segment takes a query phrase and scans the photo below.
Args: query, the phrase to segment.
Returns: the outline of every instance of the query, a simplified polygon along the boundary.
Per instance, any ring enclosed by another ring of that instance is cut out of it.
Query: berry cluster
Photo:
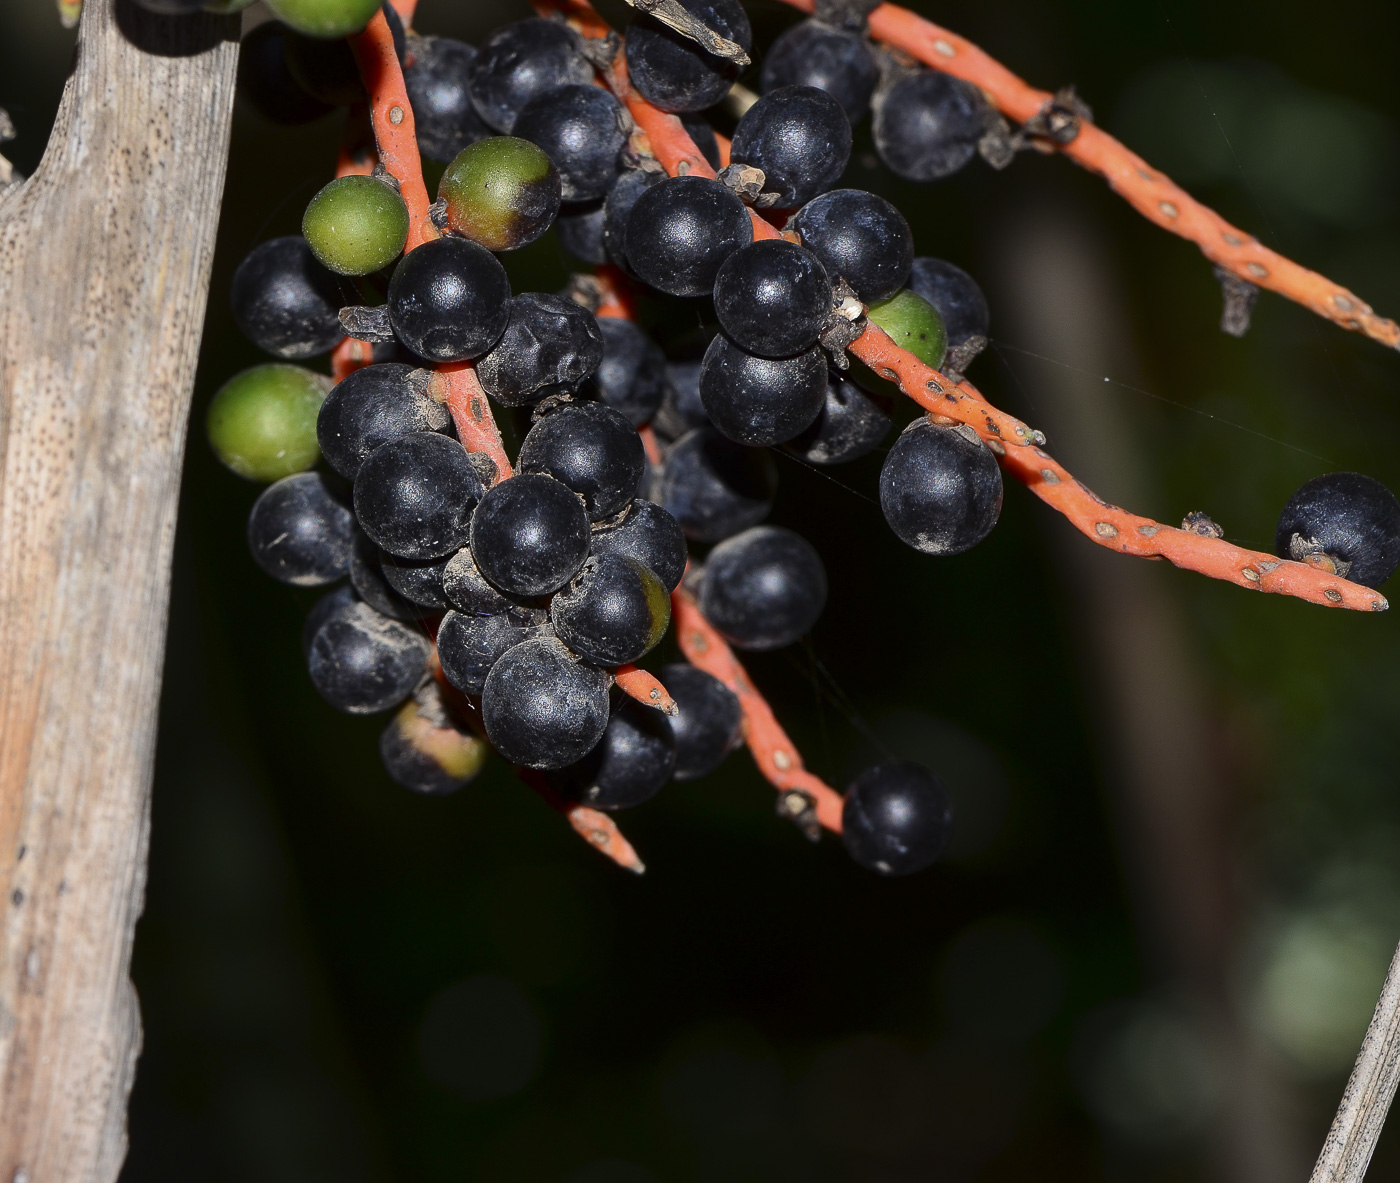
[[[696,610],[718,646],[767,651],[794,643],[818,621],[827,593],[819,551],[791,530],[764,523],[774,503],[776,446],[816,466],[844,463],[873,452],[894,429],[886,382],[850,364],[846,351],[875,325],[907,360],[992,412],[959,377],[988,339],[988,305],[974,280],[948,261],[917,256],[908,222],[884,197],[840,186],[852,146],[852,122],[873,112],[874,145],[891,171],[918,182],[950,177],[977,155],[996,119],[980,90],[948,75],[887,60],[862,31],[806,19],[769,47],[757,95],[725,139],[707,121],[739,70],[713,43],[751,50],[750,22],[738,0],[681,0],[691,32],[639,13],[609,57],[568,22],[532,17],[495,30],[479,47],[403,32],[393,9],[335,0],[281,0],[249,40],[241,83],[266,113],[293,122],[365,96],[344,33],[377,40],[404,97],[387,122],[407,126],[422,156],[446,163],[435,205],[417,217],[402,170],[344,171],[309,202],[300,234],[257,246],[237,269],[231,302],[243,332],[282,362],[243,372],[221,388],[208,413],[210,442],[235,473],[271,483],[252,508],[247,537],[256,562],[277,580],[304,587],[348,581],[314,606],[303,639],[311,680],[328,703],[355,714],[400,708],[380,742],[386,768],[401,785],[433,794],[461,788],[493,747],[567,807],[619,810],[651,798],[668,780],[701,777],[759,728],[743,677],[720,679],[688,663],[638,677],[633,665],[657,647],[676,612]],[[879,477],[879,505],[896,536],[924,554],[957,555],[986,539],[1001,513],[1005,433],[950,412],[917,417],[888,448]],[[1354,473],[1314,479],[1290,501],[1278,526],[1278,555],[1336,578],[1375,587],[1400,565],[1400,503],[1379,483]],[[945,789],[928,770],[894,762],[854,780],[834,822],[820,786],[781,809],[840,828],[856,861],[888,875],[927,867],[944,846],[951,817]],[[601,272],[557,295],[513,291],[499,255],[532,243],[553,226],[566,250]],[[713,328],[702,357],[672,359],[624,312],[647,292],[691,301]],[[714,176],[660,162],[633,117],[636,110],[669,115]],[[501,445],[489,404],[530,421],[513,461]],[[289,363],[336,350],[337,384]],[[1218,537],[1209,519],[1193,514],[1183,532]],[[359,369],[343,351],[347,332],[359,345]]]

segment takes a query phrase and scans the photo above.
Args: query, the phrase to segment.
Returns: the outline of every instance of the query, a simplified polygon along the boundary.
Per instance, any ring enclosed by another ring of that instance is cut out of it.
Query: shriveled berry
[[[429,796],[443,796],[459,791],[478,775],[490,753],[490,747],[485,741],[455,726],[442,703],[435,684],[429,683],[426,692],[405,704],[381,733],[379,748],[382,762],[391,779],[404,788]]]
[[[625,35],[626,60],[630,84],[654,106],[671,113],[702,111],[720,101],[740,74],[738,66],[710,53],[691,40],[649,15],[634,15]],[[748,17],[738,0],[679,0],[680,6],[713,32],[740,45],[746,51],[752,47],[752,32]]]
[[[525,596],[546,595],[563,586],[581,567],[589,549],[589,524],[581,499],[560,482],[541,474],[525,473],[499,483],[486,493],[472,517],[470,546],[477,568],[494,586],[509,594]]]
[[[873,137],[879,158],[897,175],[913,181],[935,181],[956,173],[976,155],[978,142],[987,130],[988,107],[980,91],[970,83],[938,71],[924,70],[905,76],[883,93],[876,109],[873,124]]]
[[[604,354],[604,335],[593,313],[573,302],[551,295],[528,292],[512,297],[507,306],[507,324],[498,342],[476,364],[477,377],[486,393],[505,407],[527,405],[552,395],[572,392],[601,366]]]
[[[350,714],[371,714],[390,708],[408,697],[427,672],[430,644],[420,631],[383,616],[363,602],[354,602],[332,615],[314,635],[307,658],[309,675],[317,691],[331,705]]]
[[[459,442],[441,434],[420,432],[401,436],[380,446],[362,463],[354,485],[355,513],[365,533],[381,548],[402,559],[423,560],[448,556],[467,543],[474,509],[486,491],[480,471]]]
[[[234,272],[230,298],[234,318],[243,334],[261,349],[284,359],[301,359],[330,351],[344,334],[338,316],[341,301],[338,282],[328,270],[317,263],[304,238],[297,234],[272,239],[252,249]]]
[[[659,346],[633,321],[619,317],[603,317],[596,322],[603,339],[603,358],[591,380],[591,387],[600,400],[624,414],[633,425],[641,425],[652,417],[660,405],[664,390],[666,359]]]
[[[738,196],[717,180],[692,175],[669,178],[646,190],[637,199],[627,219],[625,251],[629,264],[641,279],[658,290],[676,296],[694,297],[711,294],[720,266],[730,254],[753,241],[753,225],[747,208]]]
[[[535,97],[520,111],[513,132],[539,146],[559,172],[564,200],[582,201],[604,197],[618,175],[619,154],[627,141],[630,123],[620,103],[609,91],[587,83],[560,87]]]
[[[389,283],[387,304],[394,333],[414,354],[437,363],[467,360],[488,351],[500,337],[507,324],[510,287],[504,268],[490,252],[475,242],[445,236],[418,247],[402,260]]]
[[[623,697],[613,709],[603,736],[594,748],[579,762],[559,771],[552,779],[570,795],[595,808],[612,811],[633,807],[653,798],[671,778],[676,761],[676,741],[667,717],[661,712]]]
[[[1385,485],[1364,474],[1343,472],[1319,476],[1305,483],[1288,501],[1279,519],[1274,548],[1280,557],[1293,559],[1375,589],[1391,577],[1400,563],[1400,503]]]
[[[414,562],[382,552],[380,556],[380,569],[387,584],[402,598],[421,608],[440,610],[450,607],[443,585],[444,574],[448,558],[439,558]]]
[[[488,738],[506,760],[535,769],[556,769],[576,762],[591,750],[605,732],[609,716],[609,699],[606,675],[597,667],[581,662],[556,638],[536,638],[514,646],[493,667],[482,692],[481,713]]]
[[[820,259],[834,282],[837,276],[846,280],[866,304],[890,297],[903,286],[911,271],[915,248],[912,233],[902,214],[886,199],[861,190],[842,189],[822,194],[802,207],[791,219],[788,226],[799,234],[803,245]]]
[[[341,38],[360,31],[380,7],[380,0],[268,0],[268,6],[276,16],[296,31],[317,38]]]
[[[633,208],[642,194],[667,178],[666,174],[658,168],[646,169],[636,168],[623,171],[610,189],[604,203],[603,244],[608,258],[630,275],[635,274],[626,256],[625,241],[627,222]]]
[[[492,136],[468,145],[450,162],[439,183],[438,196],[445,201],[449,229],[495,252],[514,250],[533,242],[546,232],[560,209],[562,178],[546,153],[530,140],[511,136]]]
[[[609,262],[604,237],[605,212],[604,201],[600,200],[562,205],[554,224],[560,246],[573,257],[596,266]]]
[[[852,141],[851,125],[840,102],[826,92],[811,86],[796,85],[778,88],[760,98],[737,123],[731,146],[731,160],[762,169],[765,175],[765,191],[778,194],[775,208],[790,209],[806,203],[838,182],[850,157]]]
[[[904,288],[888,299],[871,304],[866,308],[869,319],[887,333],[896,344],[912,353],[925,364],[935,369],[942,367],[947,349],[947,336],[941,317],[932,305],[909,288]]]
[[[832,307],[831,283],[824,266],[811,251],[781,239],[757,241],[732,253],[719,268],[713,291],[716,315],[730,340],[749,353],[771,358],[788,358],[814,346]]]
[[[473,103],[484,122],[500,133],[511,133],[519,113],[533,97],[565,85],[590,83],[595,70],[584,54],[582,38],[564,23],[531,17],[498,28],[483,41],[469,73],[468,88]]]
[[[653,572],[668,592],[675,590],[683,576],[688,555],[684,533],[675,518],[662,507],[650,501],[637,498],[617,517],[594,525],[591,538],[591,553],[598,555],[623,555],[637,560]]]
[[[307,206],[302,225],[302,233],[317,260],[331,271],[341,275],[364,275],[388,267],[403,251],[409,228],[409,216],[403,199],[395,189],[373,177],[353,175],[337,178],[322,189]]]
[[[327,114],[332,108],[304,91],[292,76],[286,60],[286,43],[292,32],[280,21],[266,21],[253,29],[243,38],[240,47],[237,82],[238,93],[250,102],[260,115],[275,123],[286,125],[304,124]]]
[[[767,451],[742,447],[709,428],[701,428],[685,434],[667,450],[660,485],[661,502],[690,538],[704,542],[725,539],[760,522],[771,512],[777,485],[776,466]]]
[[[718,767],[728,753],[741,744],[743,716],[738,697],[715,677],[689,664],[677,663],[664,666],[656,674],[675,702],[679,712],[669,720],[676,742],[675,781],[696,780]]]
[[[411,63],[404,67],[404,81],[414,116],[416,136],[420,152],[427,159],[444,163],[452,160],[467,146],[491,135],[493,131],[481,119],[471,101],[467,86],[468,76],[478,53],[474,47],[452,38],[427,36],[415,38]]]
[[[794,438],[813,422],[824,406],[827,381],[827,361],[822,349],[816,345],[792,358],[774,359],[754,356],[739,348],[723,335],[717,335],[707,350],[700,374],[700,396],[708,417],[723,435],[748,446],[772,446]]]
[[[349,559],[348,570],[351,585],[358,597],[379,613],[396,620],[411,622],[418,620],[426,615],[422,607],[400,595],[389,583],[384,575],[382,562],[386,555],[361,529],[356,528]]]
[[[452,685],[466,694],[479,695],[483,692],[487,677],[498,660],[513,646],[539,635],[544,614],[511,608],[496,615],[479,616],[450,611],[443,616],[437,635],[438,652],[444,675]]]
[[[549,617],[557,636],[575,652],[601,665],[615,666],[640,659],[660,641],[670,622],[669,593],[656,574],[637,560],[621,554],[591,555],[575,578],[552,598]]]
[[[826,573],[820,557],[810,543],[789,529],[760,525],[717,544],[706,560],[698,601],[702,614],[731,643],[743,649],[770,650],[789,645],[811,629],[825,606],[828,588]]]
[[[633,500],[647,461],[640,437],[624,415],[603,403],[586,402],[558,407],[539,419],[526,435],[519,452],[517,467],[520,472],[536,472],[551,476],[582,497],[590,520],[594,521],[613,516]]]
[[[443,592],[453,607],[470,615],[492,615],[504,612],[513,606],[524,606],[528,601],[521,597],[509,597],[492,586],[479,571],[469,547],[463,547],[447,561],[443,574]]]
[[[846,463],[867,454],[876,448],[890,431],[891,419],[855,382],[833,373],[828,373],[828,384],[823,408],[810,427],[786,445],[787,450],[812,464],[825,465]]]
[[[782,87],[797,85],[815,87],[828,93],[841,104],[851,124],[857,123],[869,110],[870,100],[879,77],[879,71],[867,39],[854,32],[810,18],[786,30],[772,43],[764,57],[761,72],[761,90],[766,95]]]
[[[408,379],[414,368],[403,363],[382,363],[355,370],[334,387],[319,411],[316,430],[321,451],[330,466],[347,479],[354,480],[364,460],[380,445],[414,432],[445,432],[450,424],[448,411]]]
[[[935,308],[943,322],[949,347],[955,347],[973,336],[988,336],[990,331],[989,310],[985,296],[973,278],[961,269],[944,260],[931,257],[916,257],[908,281],[908,287]]]
[[[247,537],[251,554],[260,568],[279,582],[304,587],[324,586],[346,575],[355,524],[346,503],[319,473],[301,473],[285,478],[268,487],[257,499],[248,518]]]
[[[893,532],[908,545],[926,554],[949,555],[965,552],[983,540],[997,523],[1002,503],[1003,487],[1001,472],[992,454],[968,426],[943,426],[922,418],[909,426],[888,453],[880,475],[879,493],[882,511]]]
[[[268,364],[244,370],[223,385],[210,403],[205,422],[209,441],[220,461],[235,473],[250,480],[271,481],[312,467],[320,454],[316,439],[316,418],[325,398],[329,380],[301,367],[284,364]]]
[[[946,847],[953,820],[951,798],[940,779],[926,768],[909,761],[892,761],[867,769],[849,785],[842,811],[842,839],[853,859],[862,866],[888,876],[910,874],[924,869],[933,863]]]

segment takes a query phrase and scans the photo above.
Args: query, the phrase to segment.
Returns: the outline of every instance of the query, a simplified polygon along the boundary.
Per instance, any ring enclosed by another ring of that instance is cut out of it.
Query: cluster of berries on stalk
[[[566,22],[530,17],[492,32],[479,47],[407,33],[387,5],[422,156],[445,164],[428,238],[407,251],[413,222],[395,178],[384,170],[334,179],[307,206],[301,234],[261,243],[237,268],[231,302],[242,330],[283,363],[250,369],[224,385],[209,408],[209,439],[230,469],[269,484],[249,516],[248,541],[257,564],[283,583],[332,589],[311,610],[303,640],[312,684],[333,707],[361,715],[399,708],[380,745],[390,776],[419,792],[454,792],[477,774],[490,746],[561,798],[607,811],[641,804],[664,786],[709,773],[742,738],[746,721],[733,689],[691,664],[666,665],[655,674],[675,705],[669,716],[613,684],[663,639],[675,595],[692,597],[706,622],[734,648],[767,651],[794,643],[814,626],[826,602],[827,576],[817,548],[791,530],[766,523],[775,493],[774,447],[816,466],[846,463],[880,448],[894,428],[887,382],[850,364],[845,349],[871,321],[930,368],[958,373],[974,360],[989,334],[988,305],[973,278],[945,260],[917,256],[908,222],[883,196],[840,186],[852,147],[852,124],[871,112],[877,153],[895,174],[923,182],[951,176],[986,148],[996,120],[977,87],[878,54],[862,30],[809,18],[785,32],[765,54],[760,89],[724,141],[707,120],[736,83],[738,65],[648,14],[634,16],[623,45],[629,84],[657,109],[677,115],[718,176],[669,175],[639,146],[627,108],[594,80],[597,55]],[[997,457],[970,426],[928,414],[909,423],[887,450],[879,480],[879,505],[898,538],[927,555],[958,555],[985,539],[999,517],[1004,489]],[[268,117],[294,123],[363,97],[345,36],[377,11],[362,0],[275,0],[282,21],[259,25],[246,40],[240,84]],[[1353,473],[1313,480],[1289,504],[1279,525],[1279,554],[1375,586],[1400,564],[1400,503],[1379,483]],[[944,847],[952,814],[943,784],[926,769],[898,761],[867,770],[847,790],[841,830],[856,860],[882,873],[912,872],[930,864]],[[514,293],[498,255],[531,244],[553,226],[564,249],[611,279],[573,282],[562,294]],[[524,429],[515,460],[466,447],[450,384],[467,368],[482,395]],[[650,291],[701,311],[708,339],[670,359],[618,305]],[[739,0],[680,0],[695,25],[747,53],[752,31]],[[336,349],[346,334],[373,345],[373,362],[329,381],[292,363]],[[756,241],[753,210],[783,231]]]

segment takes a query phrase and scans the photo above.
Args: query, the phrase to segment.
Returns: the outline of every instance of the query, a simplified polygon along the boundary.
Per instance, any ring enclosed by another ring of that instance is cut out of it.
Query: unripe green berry
[[[940,315],[932,305],[906,287],[888,299],[868,306],[867,317],[886,332],[896,344],[907,350],[928,366],[937,369],[943,364],[947,347],[946,331]]]
[[[331,384],[327,378],[302,367],[285,364],[265,364],[245,370],[230,379],[216,394],[207,412],[206,429],[211,446],[222,463],[237,474],[253,481],[271,482],[312,467],[321,456],[316,435],[317,416]]]
[[[497,135],[467,146],[448,166],[439,185],[438,196],[446,200],[448,224],[451,230],[493,251],[513,250],[536,240],[549,228],[561,205],[561,180],[557,170],[543,149],[523,139]]]
[[[361,31],[380,6],[380,0],[268,0],[268,5],[277,17],[297,31],[309,36],[324,38],[339,38]]]
[[[316,258],[331,271],[344,275],[364,275],[385,268],[402,253],[409,231],[409,215],[402,197],[386,183],[369,176],[352,175],[335,179],[314,196],[306,210],[302,226],[303,234]]]

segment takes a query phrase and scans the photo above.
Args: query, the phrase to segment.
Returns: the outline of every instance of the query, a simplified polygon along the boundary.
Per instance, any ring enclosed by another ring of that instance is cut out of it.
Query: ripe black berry
[[[423,609],[399,594],[388,582],[383,572],[382,559],[386,556],[363,531],[356,528],[348,565],[350,583],[358,597],[380,614],[401,621],[416,621],[425,615]]]
[[[308,671],[315,688],[330,705],[351,714],[370,714],[390,708],[408,696],[426,673],[430,649],[428,639],[415,629],[381,615],[365,603],[355,602],[334,613],[318,630],[312,640],[308,656]]]
[[[822,410],[810,427],[786,445],[787,450],[812,464],[825,465],[846,463],[869,453],[883,441],[891,425],[891,418],[855,382],[829,371],[825,401]]]
[[[622,413],[601,403],[587,402],[558,407],[542,417],[528,432],[519,451],[517,467],[520,472],[538,472],[555,478],[583,498],[588,517],[594,521],[613,516],[632,501],[645,469],[646,457],[639,435]]]
[[[731,146],[731,160],[763,169],[765,176],[764,190],[778,194],[776,209],[791,209],[806,203],[835,184],[844,172],[852,146],[851,126],[841,103],[824,91],[811,86],[785,86],[764,95],[739,120]]]
[[[629,122],[620,103],[610,92],[592,84],[564,86],[536,96],[520,112],[512,133],[537,145],[550,157],[562,180],[562,200],[581,201],[604,197],[616,178],[619,170],[619,154],[627,140]]]
[[[470,615],[494,615],[505,611],[511,607],[529,603],[524,598],[507,596],[492,586],[478,570],[469,547],[464,547],[447,561],[443,574],[443,592],[453,607]]]
[[[919,257],[914,260],[907,286],[934,307],[943,321],[949,347],[955,347],[973,336],[988,336],[990,331],[988,305],[985,296],[973,278],[960,268],[941,259],[930,257]]]
[[[548,594],[563,586],[579,570],[589,550],[589,524],[582,500],[562,483],[542,474],[525,473],[499,483],[485,494],[471,519],[471,551],[478,569],[494,586],[512,595],[533,596]]]
[[[562,22],[531,18],[511,23],[492,32],[481,45],[467,80],[468,91],[478,114],[487,125],[502,133],[511,133],[520,110],[534,97],[565,85],[591,83],[595,71],[584,55],[581,37]]]
[[[260,115],[274,123],[292,125],[307,123],[328,113],[332,107],[307,93],[292,76],[286,59],[286,42],[292,32],[281,21],[267,21],[257,26],[241,40],[237,84],[239,93],[250,102]]]
[[[551,395],[571,392],[598,369],[604,356],[604,336],[593,314],[577,304],[552,295],[526,292],[509,300],[507,325],[496,345],[476,363],[477,376],[487,394],[504,406],[528,405]]]
[[[457,792],[476,777],[489,754],[489,746],[479,738],[463,731],[453,724],[443,704],[436,683],[429,683],[413,700],[405,704],[380,735],[380,755],[388,775],[400,786],[425,795],[439,796]]]
[[[848,851],[858,864],[884,875],[905,875],[925,869],[937,859],[946,846],[952,823],[952,801],[940,778],[918,764],[905,761],[893,761],[867,769],[848,788],[842,812],[842,837]]]
[[[742,711],[737,696],[713,676],[689,664],[679,663],[664,666],[658,672],[659,679],[676,702],[679,714],[669,719],[676,743],[676,763],[673,776],[678,781],[694,780],[714,770],[732,750],[742,743]]]
[[[304,587],[323,586],[345,575],[353,540],[354,524],[349,508],[319,473],[296,473],[269,486],[256,501],[248,519],[247,538],[252,556],[260,568],[279,582]]]
[[[788,29],[773,42],[764,57],[761,74],[761,90],[766,95],[782,87],[796,85],[816,87],[828,93],[841,104],[851,124],[856,124],[867,112],[880,73],[867,40],[855,32],[809,19]]]
[[[443,616],[437,635],[438,652],[443,672],[451,684],[466,694],[481,695],[490,672],[496,663],[510,648],[539,634],[544,614],[516,608],[494,615],[482,616],[450,611]]]
[[[618,317],[603,317],[596,322],[604,343],[603,358],[591,380],[592,389],[603,402],[621,412],[633,425],[642,425],[654,415],[663,398],[666,360],[659,346],[633,321]]]
[[[729,441],[712,428],[699,428],[681,437],[667,450],[660,483],[660,501],[692,540],[707,542],[726,538],[761,522],[771,510],[777,485],[777,471],[771,456],[764,450],[746,448]]]
[[[355,513],[365,533],[381,548],[402,559],[420,560],[449,556],[467,542],[474,508],[486,491],[480,472],[460,443],[444,435],[420,432],[405,435],[381,445],[362,463],[354,485]]]
[[[820,347],[814,346],[793,358],[773,359],[758,357],[743,351],[723,335],[717,335],[707,349],[700,376],[700,395],[708,417],[723,435],[748,446],[771,446],[792,439],[811,424],[824,406],[827,380],[827,360]]]
[[[1400,564],[1400,503],[1385,485],[1361,473],[1332,473],[1309,480],[1291,497],[1280,516],[1274,545],[1278,555],[1313,565],[1374,589],[1390,578]]]
[[[905,76],[882,95],[876,109],[873,124],[874,141],[880,158],[895,174],[913,181],[933,181],[952,175],[966,165],[976,153],[978,142],[987,130],[988,107],[980,91],[971,84],[938,71],[926,70]]]
[[[718,172],[722,166],[718,142],[713,127],[701,115],[689,114],[681,114],[680,119],[687,134],[710,166]]]
[[[340,475],[354,481],[364,460],[381,444],[414,432],[444,432],[450,424],[449,412],[408,381],[414,367],[399,363],[384,363],[357,369],[335,386],[321,407],[317,421],[317,438],[324,458]]]
[[[713,289],[715,312],[722,327],[733,342],[749,353],[772,358],[790,357],[814,346],[832,307],[831,283],[823,264],[808,250],[779,238],[755,242],[734,252],[720,266]]]
[[[609,715],[608,682],[603,671],[578,659],[556,638],[535,638],[514,646],[494,665],[484,687],[481,704],[482,718],[489,740],[505,759],[534,769],[555,769],[577,762],[593,748],[605,731]]]
[[[1003,485],[1000,470],[992,454],[969,427],[937,425],[925,418],[910,425],[890,449],[881,472],[879,489],[882,512],[894,533],[909,546],[926,554],[950,555],[964,552],[981,542],[997,523],[1002,503]]]
[[[603,242],[607,257],[630,275],[635,274],[626,258],[625,241],[627,221],[636,202],[644,192],[666,179],[666,174],[658,168],[648,169],[637,168],[623,171],[608,193],[604,203]]]
[[[234,317],[243,334],[262,350],[285,359],[305,358],[328,352],[344,335],[338,316],[341,302],[337,278],[315,260],[304,238],[297,234],[268,240],[251,250],[234,273],[230,298]]]
[[[888,298],[901,288],[909,276],[914,256],[913,236],[903,215],[886,199],[861,190],[844,189],[827,192],[803,206],[788,223],[801,237],[802,244],[821,260],[832,279],[844,278],[866,304]]]
[[[670,295],[693,297],[711,294],[719,267],[732,252],[753,242],[753,227],[749,213],[740,198],[719,181],[696,176],[681,176],[666,179],[641,194],[626,221],[625,254],[635,273],[649,285]]]
[[[697,44],[646,14],[633,17],[625,36],[626,61],[630,83],[654,106],[671,113],[702,111],[720,101],[740,74],[737,65],[708,53]],[[746,51],[752,47],[752,33],[749,20],[739,0],[680,0],[681,7],[718,35],[739,44]]]
[[[638,660],[661,640],[670,621],[669,593],[655,573],[635,559],[621,554],[591,555],[575,578],[552,598],[549,617],[557,636],[574,652],[601,665],[614,666]]]
[[[357,595],[353,587],[345,583],[318,597],[306,615],[300,636],[303,659],[309,655],[311,643],[320,627],[336,613],[345,607],[357,601]]]
[[[676,763],[676,741],[667,717],[660,711],[646,707],[629,698],[622,698],[611,714],[603,736],[596,745],[581,761],[559,771],[552,779],[570,794],[591,807],[611,811],[634,807],[655,796],[671,777]]]
[[[379,558],[379,567],[385,582],[403,599],[420,608],[442,610],[450,606],[443,587],[445,569],[448,559],[439,558],[415,562],[398,558],[383,551]]]
[[[767,651],[790,644],[812,628],[824,608],[827,595],[827,579],[822,561],[810,543],[789,529],[760,525],[718,544],[707,557],[697,603],[707,620],[736,647]]]
[[[398,265],[389,284],[387,302],[393,331],[408,348],[423,358],[439,363],[466,360],[488,351],[506,328],[511,289],[504,269],[492,253],[476,243],[459,238],[445,237],[426,243],[409,253]]]
[[[699,383],[702,360],[668,361],[666,366],[663,402],[655,417],[653,425],[661,439],[673,440],[695,428],[711,425],[700,398]]]
[[[491,135],[493,130],[483,122],[472,104],[467,87],[468,76],[477,55],[475,47],[450,38],[429,36],[415,38],[412,62],[404,68],[404,80],[414,116],[417,142],[422,156],[446,164],[467,146]]]
[[[680,584],[688,557],[684,533],[675,518],[658,504],[638,498],[617,517],[594,525],[591,538],[591,553],[597,555],[624,555],[640,561],[654,573],[668,592],[672,591]]]

